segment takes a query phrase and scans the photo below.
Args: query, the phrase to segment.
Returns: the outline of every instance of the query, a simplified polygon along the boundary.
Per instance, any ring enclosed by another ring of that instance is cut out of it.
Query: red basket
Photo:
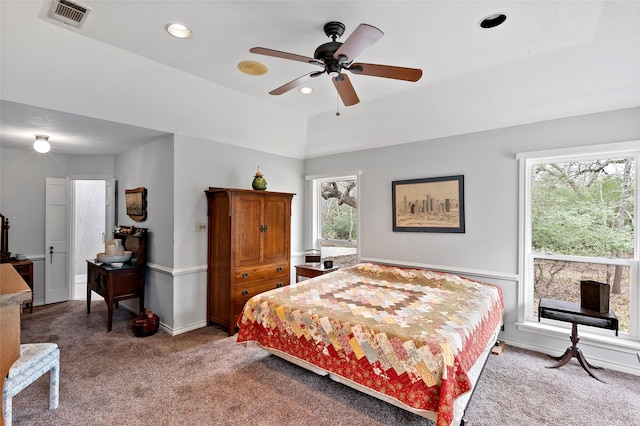
[[[145,314],[140,315],[134,318],[133,329],[134,327],[134,334],[138,337],[144,337],[149,336],[154,334],[158,331],[159,325],[159,317],[147,308]]]

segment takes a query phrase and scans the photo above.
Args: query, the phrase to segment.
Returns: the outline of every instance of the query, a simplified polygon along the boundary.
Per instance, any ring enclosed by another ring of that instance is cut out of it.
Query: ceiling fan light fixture
[[[496,27],[500,25],[506,21],[507,17],[504,13],[495,13],[485,17],[478,23],[481,28],[487,29]]]
[[[49,136],[36,134],[35,137],[36,139],[33,145],[35,151],[39,152],[40,153],[45,153],[49,152],[51,147],[49,141],[48,143]]]
[[[192,37],[192,31],[187,27],[181,24],[175,23],[165,24],[165,30],[171,35],[177,38],[184,39],[188,39]]]
[[[311,94],[314,92],[313,88],[309,87],[303,87],[299,89],[299,92],[305,95]]]

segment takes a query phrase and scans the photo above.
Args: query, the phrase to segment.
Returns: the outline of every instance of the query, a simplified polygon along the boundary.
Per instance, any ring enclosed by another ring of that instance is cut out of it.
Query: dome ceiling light
[[[49,141],[48,143],[49,136],[36,134],[35,136],[36,140],[33,145],[34,149],[38,152],[41,153],[45,153],[49,152],[51,147]]]

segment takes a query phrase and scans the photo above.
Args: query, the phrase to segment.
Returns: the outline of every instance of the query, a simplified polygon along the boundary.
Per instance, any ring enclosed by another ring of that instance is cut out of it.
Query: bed
[[[456,275],[421,269],[364,263],[260,294],[248,300],[238,320],[239,332],[237,338],[238,343],[256,344],[276,355],[319,374],[329,375],[332,379],[436,422],[437,426],[460,424],[474,385],[495,342],[502,323],[503,297],[500,287],[467,279]]]

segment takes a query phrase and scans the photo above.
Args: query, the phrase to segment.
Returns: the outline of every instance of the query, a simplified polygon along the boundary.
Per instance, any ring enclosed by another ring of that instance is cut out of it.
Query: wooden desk
[[[566,364],[573,358],[577,358],[581,366],[594,378],[602,382],[590,369],[598,369],[587,362],[581,351],[577,346],[579,339],[577,331],[577,325],[587,325],[600,328],[615,330],[616,336],[618,335],[618,320],[615,314],[612,310],[604,313],[582,309],[579,304],[574,303],[541,298],[538,309],[538,322],[542,318],[552,319],[572,323],[572,332],[570,338],[572,346],[568,347],[564,354],[559,357],[553,357],[559,362],[547,368],[558,368]]]
[[[21,276],[10,263],[4,263],[0,265],[0,389],[2,389],[4,384],[5,379],[11,366],[20,356],[20,316],[22,304],[31,299],[31,290]],[[0,425],[4,424],[2,415],[0,417]]]
[[[10,262],[16,270],[22,277],[31,290],[31,301],[26,303],[30,309],[30,313],[33,313],[33,299],[34,301],[33,283],[34,279],[33,274],[33,262],[28,259],[22,260],[18,260],[14,257],[9,259]]]
[[[144,310],[145,274],[145,265],[138,265],[126,264],[119,268],[89,260],[87,260],[88,269],[87,276],[87,314],[90,314],[91,298],[91,291],[94,291],[105,299],[108,309],[108,331],[112,331],[113,313],[114,304],[122,300],[135,298],[139,298],[139,310],[141,314]]]
[[[313,278],[322,275],[338,270],[339,269],[338,265],[331,268],[324,268],[323,263],[306,263],[304,264],[295,266],[296,270],[296,282],[300,282],[299,277]]]

